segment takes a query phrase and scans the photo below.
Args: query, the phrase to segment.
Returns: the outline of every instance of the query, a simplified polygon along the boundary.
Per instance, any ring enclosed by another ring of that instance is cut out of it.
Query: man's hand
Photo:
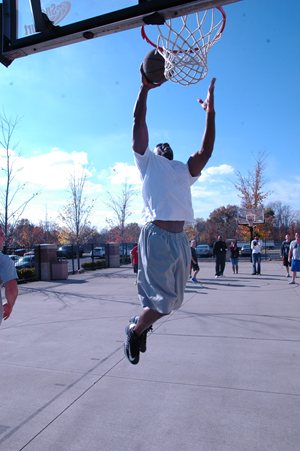
[[[12,310],[12,306],[11,308],[10,304],[6,303],[3,306],[3,319],[6,320],[10,317]]]
[[[214,87],[216,79],[217,78],[212,78],[211,82],[209,86],[207,96],[205,100],[204,101],[201,99],[197,99],[197,100],[201,105],[206,112],[214,112]]]
[[[145,74],[143,69],[143,65],[141,65],[140,68],[142,83],[146,88],[151,89],[156,88],[162,85],[166,80],[163,81],[159,83],[153,83],[147,79],[146,75]]]

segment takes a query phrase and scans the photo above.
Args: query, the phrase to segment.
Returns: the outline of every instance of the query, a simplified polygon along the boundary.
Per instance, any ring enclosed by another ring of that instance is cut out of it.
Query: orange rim
[[[149,44],[161,52],[165,51],[163,50],[165,49],[161,47],[156,45],[147,35],[145,31],[145,25],[142,25],[141,30],[141,34],[143,39]],[[221,27],[214,40],[214,41],[218,40],[221,36],[226,24],[226,15],[224,10],[221,6],[217,6],[216,9],[218,9],[220,12],[222,16],[223,21]],[[184,52],[184,50],[173,50],[172,53],[177,53]],[[195,48],[191,50],[188,51],[191,52],[196,52],[200,49],[199,48]]]

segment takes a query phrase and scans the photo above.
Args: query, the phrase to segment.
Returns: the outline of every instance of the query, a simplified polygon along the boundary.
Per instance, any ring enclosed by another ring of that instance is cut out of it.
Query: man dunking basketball
[[[215,79],[211,81],[205,101],[198,99],[206,113],[206,125],[202,142],[200,149],[189,158],[187,164],[173,160],[173,151],[168,143],[157,144],[153,152],[148,148],[148,129],[146,121],[147,97],[150,90],[161,85],[155,85],[146,80],[142,72],[142,82],[134,109],[133,142],[134,158],[142,179],[142,190],[145,209],[145,215],[147,222],[142,229],[139,240],[139,266],[137,282],[139,299],[143,308],[141,314],[130,319],[126,331],[126,340],[124,346],[125,354],[131,364],[139,363],[140,352],[145,352],[147,332],[152,328],[152,324],[163,316],[169,314],[180,307],[183,301],[185,287],[189,274],[191,258],[190,246],[186,235],[183,231],[184,223],[194,221],[191,197],[191,185],[197,180],[210,157],[214,148],[215,134],[214,89]]]

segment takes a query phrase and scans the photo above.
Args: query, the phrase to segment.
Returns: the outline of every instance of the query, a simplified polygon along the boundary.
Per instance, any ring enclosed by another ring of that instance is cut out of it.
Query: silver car
[[[16,263],[15,261],[15,267],[18,269],[27,268],[31,268],[35,266],[35,257],[32,255],[22,256]]]
[[[212,257],[212,251],[211,247],[207,244],[199,244],[201,245],[197,245],[195,249],[196,251],[197,257]]]
[[[251,256],[252,251],[251,248],[250,244],[245,244],[241,247],[240,254],[242,256]]]
[[[90,253],[90,257],[95,258],[100,258],[105,256],[105,248],[103,247],[95,247]]]

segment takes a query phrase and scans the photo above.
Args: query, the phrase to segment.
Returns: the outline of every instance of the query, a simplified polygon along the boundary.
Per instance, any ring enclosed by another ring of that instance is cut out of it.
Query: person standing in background
[[[297,273],[298,272],[300,271],[300,233],[296,232],[295,235],[295,240],[294,240],[290,243],[289,258],[289,262],[291,262],[292,280],[292,281],[288,283],[293,284],[297,283],[295,281]]]
[[[238,265],[239,253],[239,249],[237,245],[237,240],[231,242],[229,250],[230,250],[230,256],[232,265],[232,269],[234,274],[238,274]]]
[[[198,260],[196,251],[195,246],[196,248],[196,241],[194,240],[192,240],[190,244],[191,246],[191,259],[190,278],[193,283],[199,283],[197,279],[197,275],[200,269],[198,264]]]
[[[281,253],[282,263],[284,267],[285,265],[287,275],[286,276],[286,277],[290,277],[289,269],[290,267],[289,257],[290,243],[291,243],[289,234],[286,234],[285,239],[282,243],[281,248]]]
[[[261,273],[261,252],[262,244],[260,240],[259,239],[258,235],[255,235],[254,239],[251,241],[252,257],[253,270],[252,275],[260,275]]]
[[[213,257],[215,257],[215,278],[217,278],[221,276],[223,276],[224,271],[226,262],[226,254],[227,248],[226,244],[221,235],[219,235],[216,242],[214,243],[213,250]]]
[[[130,253],[131,261],[134,273],[137,277],[138,269],[138,245],[136,242]]]
[[[8,256],[0,252],[0,283],[4,285],[5,293],[6,303],[2,304],[1,289],[0,292],[0,323],[1,325],[2,319],[7,320],[11,314],[18,295],[18,291],[17,280],[18,278],[14,263]],[[5,235],[0,225],[0,248],[2,249],[5,239]]]

